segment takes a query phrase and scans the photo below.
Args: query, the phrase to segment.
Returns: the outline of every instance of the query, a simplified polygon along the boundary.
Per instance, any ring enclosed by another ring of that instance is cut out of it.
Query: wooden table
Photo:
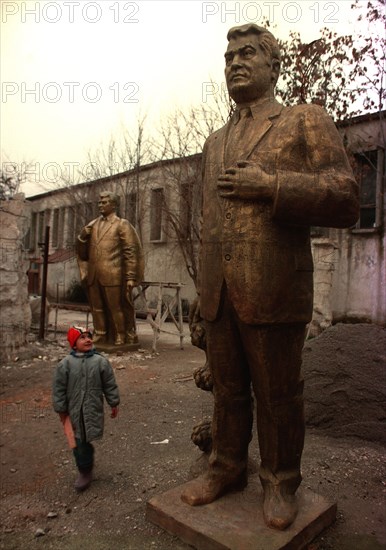
[[[183,317],[181,295],[181,290],[184,285],[182,283],[162,282],[152,282],[146,281],[141,283],[136,289],[138,293],[134,298],[135,301],[140,295],[146,305],[147,319],[153,330],[153,341],[152,352],[156,351],[157,341],[161,332],[179,336],[180,340],[180,348],[183,349],[183,340],[184,336],[183,325]],[[148,287],[158,287],[158,296],[155,320],[149,308],[145,293]],[[178,331],[163,328],[164,323],[169,316],[172,320]],[[165,289],[174,291],[174,295],[170,301],[165,301],[164,292]],[[173,311],[174,307],[177,307],[177,319]]]

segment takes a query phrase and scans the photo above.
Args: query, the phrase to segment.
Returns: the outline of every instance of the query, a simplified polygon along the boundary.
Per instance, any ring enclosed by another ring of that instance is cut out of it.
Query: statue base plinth
[[[95,344],[96,350],[110,354],[118,353],[122,353],[132,351],[137,351],[140,347],[140,343],[127,343],[119,345],[116,345],[108,343],[99,343],[99,342]]]
[[[263,519],[262,504],[262,490],[259,478],[257,474],[250,476],[248,485],[243,491],[226,495],[214,502],[204,506],[191,507],[180,500],[181,492],[192,482],[185,483],[151,499],[147,504],[147,519],[199,550],[303,550],[320,533],[336,519],[337,507],[319,495],[306,488],[301,487],[297,492],[299,512],[293,524],[284,531],[275,530],[267,527]]]

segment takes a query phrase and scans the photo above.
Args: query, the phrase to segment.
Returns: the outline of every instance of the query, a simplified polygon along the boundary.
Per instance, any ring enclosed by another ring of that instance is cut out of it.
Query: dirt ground
[[[106,414],[105,437],[96,443],[95,482],[82,494],[75,493],[72,487],[76,474],[71,451],[67,448],[60,423],[51,406],[51,381],[55,365],[67,351],[64,333],[58,333],[55,342],[51,333],[42,345],[32,344],[28,352],[22,352],[1,367],[1,441],[1,523],[0,548],[14,550],[46,549],[139,550],[183,550],[191,547],[146,521],[145,515],[146,502],[153,496],[190,479],[202,462],[201,453],[190,441],[191,428],[204,417],[210,417],[212,410],[212,395],[196,388],[192,375],[193,369],[203,364],[204,354],[187,340],[182,351],[177,336],[161,335],[156,354],[151,353],[152,334],[148,325],[140,320],[138,328],[142,350],[121,356],[110,356],[121,393],[121,405],[118,419],[112,419]],[[385,509],[385,410],[386,334],[382,328],[372,325],[340,325],[330,328],[317,338],[307,342],[304,351],[304,366],[307,430],[302,466],[305,485],[338,503],[338,521],[309,545],[309,550],[378,550],[386,548]],[[258,462],[257,437],[253,437],[250,456]],[[68,322],[85,322],[72,316]]]

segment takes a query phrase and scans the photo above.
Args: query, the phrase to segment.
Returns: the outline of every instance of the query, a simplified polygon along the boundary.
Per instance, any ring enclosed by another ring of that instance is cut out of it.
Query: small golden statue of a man
[[[87,224],[82,230],[77,239],[77,251],[82,281],[86,282],[88,298],[92,312],[94,329],[94,342],[100,344],[109,343],[117,346],[139,343],[136,331],[132,289],[143,281],[144,275],[144,262],[142,249],[138,235],[135,229],[128,221],[117,216],[118,197],[110,192],[102,192],[98,204],[101,215]]]

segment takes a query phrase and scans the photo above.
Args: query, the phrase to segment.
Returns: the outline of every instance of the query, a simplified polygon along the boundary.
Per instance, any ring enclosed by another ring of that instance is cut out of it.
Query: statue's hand
[[[258,164],[247,161],[238,161],[236,165],[227,169],[224,173],[219,176],[217,186],[219,195],[224,198],[236,198],[248,200],[255,200],[268,201],[273,200],[275,192],[275,177],[269,174]]]
[[[81,240],[87,240],[91,234],[92,228],[91,226],[84,226],[79,236]]]
[[[132,290],[136,284],[134,280],[127,280],[126,283],[126,297],[129,303],[133,306],[133,303]]]
[[[201,316],[200,307],[200,298],[201,297],[197,296],[190,306],[189,311],[189,327],[190,331],[191,341],[193,345],[205,350],[206,348],[206,333],[204,321]]]
[[[190,304],[189,311],[189,324],[190,326],[201,321],[202,320],[200,312],[200,297],[196,296],[192,303]]]

